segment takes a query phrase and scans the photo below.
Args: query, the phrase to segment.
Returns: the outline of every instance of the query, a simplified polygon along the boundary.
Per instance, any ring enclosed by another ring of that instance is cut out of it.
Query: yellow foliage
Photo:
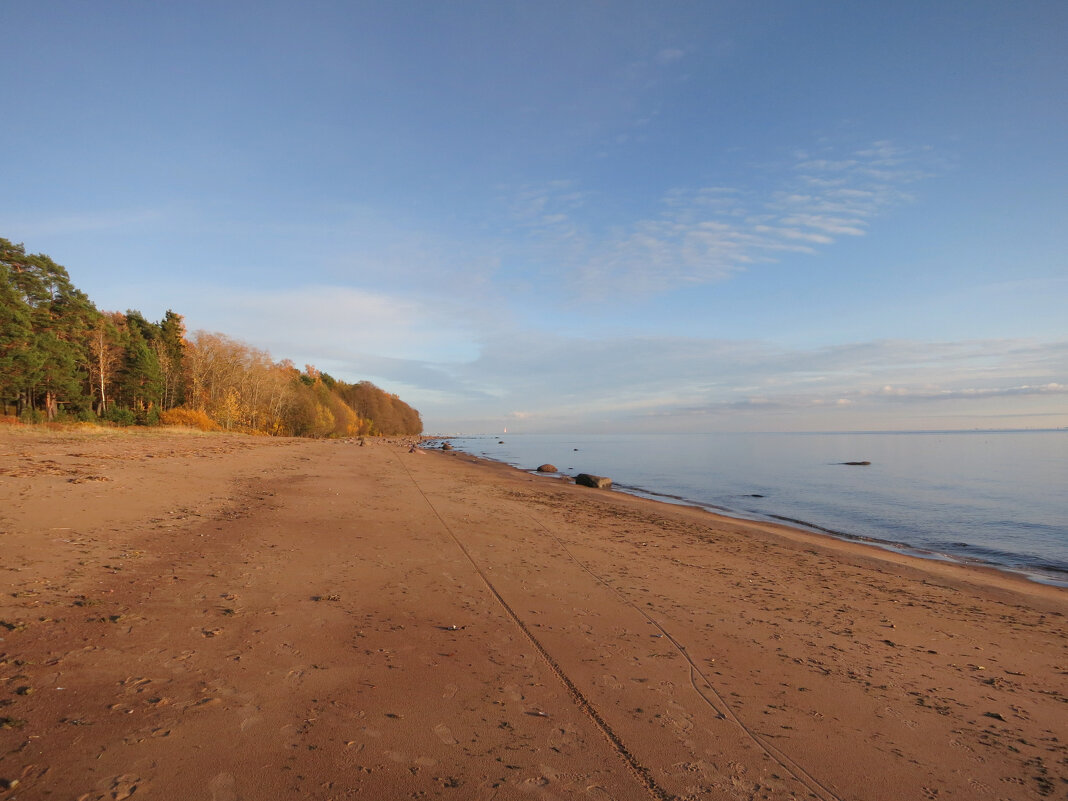
[[[221,427],[203,411],[180,407],[160,412],[160,422],[164,425],[182,426],[207,431],[217,430]]]
[[[335,424],[335,418],[331,410],[327,406],[315,401],[313,430],[316,436],[327,436],[333,431]]]
[[[215,416],[223,425],[228,430],[240,425],[242,406],[240,394],[235,387],[228,388],[224,397],[215,410]]]

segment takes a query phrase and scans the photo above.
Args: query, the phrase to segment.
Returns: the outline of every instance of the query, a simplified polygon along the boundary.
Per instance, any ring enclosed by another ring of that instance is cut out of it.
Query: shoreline
[[[0,527],[5,556],[0,575],[0,799],[66,797],[97,801],[144,797],[360,799],[442,798],[751,799],[1042,799],[1068,788],[1064,667],[1068,662],[1068,592],[990,569],[924,560],[771,523],[749,523],[706,511],[552,481],[458,451],[409,451],[410,441],[309,441],[160,432],[147,435],[0,435]]]
[[[643,486],[614,482],[612,489],[630,495],[670,505],[689,506],[703,509],[711,514],[742,521],[781,524],[842,541],[861,543],[871,547],[933,561],[944,561],[965,566],[991,569],[1005,573],[1020,576],[1034,583],[1061,588],[1068,588],[1068,570],[1055,565],[1039,564],[1012,565],[965,553],[957,553],[866,534],[858,534],[826,526],[784,514],[732,508],[671,493],[648,489]],[[540,477],[559,477],[574,480],[568,473],[543,474],[519,464],[485,454],[476,454],[469,451],[460,451],[475,458],[505,465],[516,470]],[[476,436],[423,436],[421,446],[433,451],[433,445],[455,439],[480,439]],[[1003,433],[1031,433],[1032,429],[1022,430],[959,432],[968,434]],[[861,433],[909,434],[922,433],[940,434],[945,432],[911,432],[829,432],[846,434]],[[960,542],[959,547],[963,550],[986,550],[981,546]],[[1061,428],[1038,431],[1038,433],[1060,432]]]
[[[935,574],[943,574],[937,566],[959,569],[959,574],[953,577],[964,582],[984,583],[980,576],[1006,586],[1019,586],[1026,592],[1026,588],[1047,588],[1061,594],[1068,605],[1068,585],[1036,580],[1022,570],[1014,570],[983,561],[970,562],[950,555],[924,551],[914,546],[828,530],[795,519],[735,515],[728,510],[679,497],[673,500],[663,500],[669,496],[649,497],[657,495],[641,489],[615,484],[609,489],[598,490],[580,487],[566,474],[544,474],[485,456],[458,450],[443,452],[437,449],[426,449],[430,454],[461,460],[481,469],[510,472],[538,481],[557,482],[580,492],[626,498],[668,510],[685,510],[708,516],[713,523],[732,524],[792,540],[823,544],[833,551],[835,545],[844,546],[843,553],[866,554],[876,560],[881,557],[890,563],[904,567],[913,566],[918,573],[927,570]]]
[[[618,487],[619,491],[656,502],[700,508],[714,515],[754,523],[775,523],[845,542],[852,542],[920,559],[945,562],[1020,576],[1034,583],[1060,588],[1068,588],[1068,572],[1056,568],[1045,566],[1013,567],[1002,565],[976,557],[971,558],[871,536],[857,534],[831,529],[803,520],[775,514],[760,515],[699,502],[679,496],[673,496],[620,484],[612,487]]]

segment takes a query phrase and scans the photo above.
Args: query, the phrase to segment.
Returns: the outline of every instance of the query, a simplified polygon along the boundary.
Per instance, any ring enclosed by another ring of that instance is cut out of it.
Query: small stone
[[[612,482],[611,478],[581,473],[575,478],[576,484],[584,486],[601,489],[606,489],[611,488]]]

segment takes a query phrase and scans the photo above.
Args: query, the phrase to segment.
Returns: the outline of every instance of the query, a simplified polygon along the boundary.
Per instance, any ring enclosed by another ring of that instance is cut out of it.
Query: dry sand
[[[1063,799],[1068,791],[1065,592],[994,572],[915,559],[774,526],[756,525],[528,474],[453,453],[410,453],[403,443],[316,442],[160,432],[45,432],[17,429],[0,432],[0,776],[6,799],[572,799]]]

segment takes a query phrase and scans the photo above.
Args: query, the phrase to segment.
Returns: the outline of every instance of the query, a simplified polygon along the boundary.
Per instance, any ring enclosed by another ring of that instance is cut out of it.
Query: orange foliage
[[[160,424],[196,428],[203,431],[210,431],[219,430],[220,426],[203,411],[179,407],[160,412]]]

